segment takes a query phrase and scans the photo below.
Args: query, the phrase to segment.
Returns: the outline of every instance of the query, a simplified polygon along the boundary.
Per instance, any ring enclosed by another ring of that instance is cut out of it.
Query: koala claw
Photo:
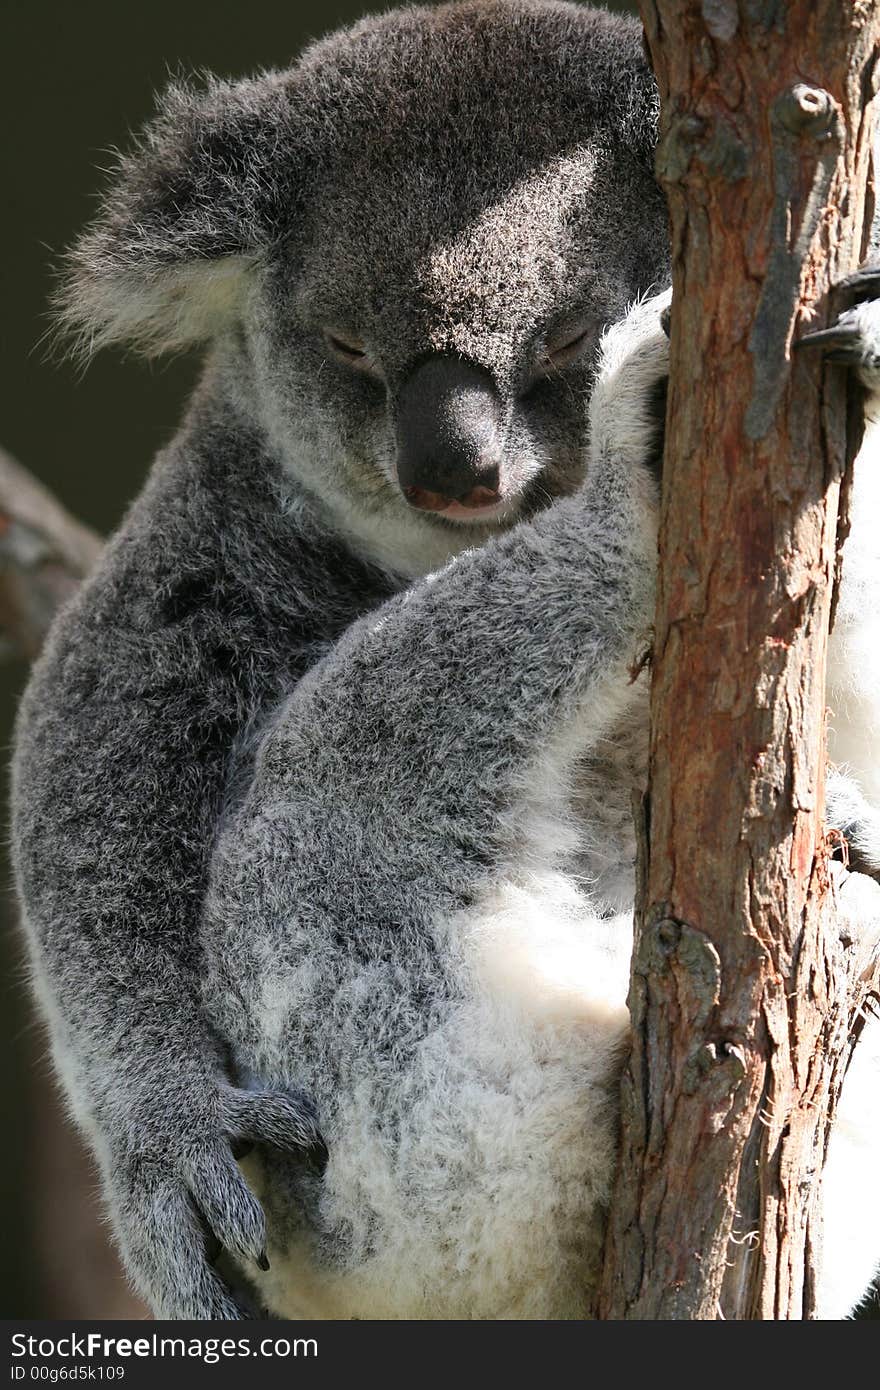
[[[828,327],[807,333],[794,343],[794,349],[820,349],[828,361],[854,367],[869,390],[876,391],[880,382],[880,278],[880,266],[870,265],[862,268],[838,282],[834,289],[835,301],[847,304]]]
[[[806,334],[793,345],[797,348],[821,348],[828,361],[876,369],[880,364],[880,335],[872,320],[878,317],[875,312],[867,316],[864,312],[865,306],[860,304],[842,312],[832,326]],[[872,300],[869,307],[875,308]]]
[[[218,1221],[218,1211],[203,1216],[197,1198],[187,1183],[170,1165],[135,1159],[125,1172],[117,1170],[115,1200],[118,1228],[127,1265],[141,1291],[147,1296],[157,1317],[193,1320],[241,1320],[248,1317],[247,1311],[233,1296],[210,1262],[222,1240],[211,1229],[206,1236],[205,1223]],[[207,1182],[200,1182],[200,1155],[194,1154],[190,1161],[190,1171],[204,1199]],[[255,1215],[246,1198],[226,1192],[226,1200],[246,1208],[252,1220]],[[239,1232],[234,1242],[239,1249],[248,1237]],[[224,1231],[227,1240],[232,1234],[231,1220]],[[221,1206],[219,1197],[208,1206]]]
[[[286,1151],[296,1149],[327,1156],[311,1104],[303,1096],[242,1090],[223,1085],[217,1094],[216,1122],[206,1136],[202,1124],[192,1130],[199,1136],[164,1158],[135,1154],[116,1166],[113,1185],[116,1215],[126,1262],[159,1317],[200,1320],[242,1320],[255,1316],[228,1289],[213,1265],[222,1251],[267,1270],[265,1215],[234,1160],[233,1153],[259,1144]]]
[[[857,297],[864,300],[868,300],[880,298],[880,265],[872,262],[861,267],[838,281],[834,287],[835,294],[844,294]]]
[[[835,323],[827,328],[810,332],[798,340],[794,345],[797,349],[810,348],[822,348],[830,361],[850,361],[858,347],[860,336],[857,324],[853,316],[853,311],[849,310],[840,316]]]

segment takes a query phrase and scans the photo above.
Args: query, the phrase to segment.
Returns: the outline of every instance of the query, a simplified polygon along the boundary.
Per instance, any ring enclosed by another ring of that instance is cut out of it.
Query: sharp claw
[[[834,285],[834,291],[843,293],[856,292],[862,294],[868,298],[880,298],[880,266],[872,265],[860,269],[844,277]]]
[[[836,364],[840,364],[846,366],[861,365],[869,368],[872,364],[864,358],[861,354],[852,350],[840,349],[830,351],[826,353],[826,361]]]
[[[270,1269],[270,1263],[264,1248],[256,1260],[258,1267],[264,1272],[268,1272]]]
[[[828,328],[811,332],[804,335],[793,343],[793,348],[797,350],[805,347],[810,348],[818,347],[836,349],[842,352],[850,350],[860,341],[861,333],[857,327],[837,324]]]

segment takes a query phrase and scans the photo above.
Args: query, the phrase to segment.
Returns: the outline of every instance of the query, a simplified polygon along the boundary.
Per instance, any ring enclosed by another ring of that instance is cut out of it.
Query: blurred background
[[[141,484],[152,457],[174,430],[197,365],[187,358],[152,367],[105,352],[83,374],[70,364],[49,360],[43,339],[48,327],[47,304],[57,257],[90,217],[111,147],[122,146],[152,111],[152,95],[172,73],[206,68],[223,75],[243,75],[263,66],[286,66],[305,42],[378,7],[345,0],[298,0],[297,5],[260,0],[154,0],[144,8],[106,0],[37,6],[30,0],[3,0],[2,185],[6,197],[2,275],[0,444],[44,482],[73,514],[103,536],[112,531]],[[74,1318],[146,1316],[127,1291],[106,1236],[93,1172],[54,1094],[41,1028],[32,1019],[7,865],[3,863],[2,967],[0,1134],[5,1135],[0,1156],[5,1238],[0,1244],[0,1316],[8,1318]],[[26,662],[0,651],[0,717],[7,749],[16,702],[27,673]],[[608,6],[635,12],[635,3]]]

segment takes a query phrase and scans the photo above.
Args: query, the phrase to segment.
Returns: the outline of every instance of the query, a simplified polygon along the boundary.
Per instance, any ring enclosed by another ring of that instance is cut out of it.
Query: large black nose
[[[442,511],[453,500],[473,507],[490,505],[499,500],[500,467],[503,447],[503,425],[501,401],[490,374],[472,363],[450,355],[437,354],[421,361],[407,377],[397,395],[397,465],[399,484],[413,506]]]

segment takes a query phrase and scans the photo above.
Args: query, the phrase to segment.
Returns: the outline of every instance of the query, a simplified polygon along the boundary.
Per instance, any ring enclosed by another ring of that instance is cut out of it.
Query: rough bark
[[[853,440],[846,373],[789,349],[800,324],[827,321],[832,283],[859,263],[866,241],[872,99],[880,21],[877,4],[833,0],[642,0],[641,9],[663,103],[657,170],[669,198],[673,259],[671,362],[652,686],[652,737],[630,1000],[634,1045],[622,1092],[623,1136],[618,1183],[610,1216],[600,1316],[649,1319],[796,1318],[813,1316],[821,1230],[820,1179],[834,1106],[869,988],[834,929],[824,821],[825,656]]]

